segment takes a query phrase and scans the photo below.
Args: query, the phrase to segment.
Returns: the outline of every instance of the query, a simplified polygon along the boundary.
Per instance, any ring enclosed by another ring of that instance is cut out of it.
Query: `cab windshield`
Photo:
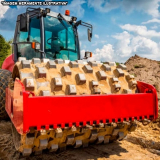
[[[72,25],[67,23],[66,21],[55,18],[50,16],[46,16],[44,19],[45,43],[45,50],[46,58],[53,59],[60,58],[66,60],[77,60],[78,58],[78,51],[75,36],[74,30]]]

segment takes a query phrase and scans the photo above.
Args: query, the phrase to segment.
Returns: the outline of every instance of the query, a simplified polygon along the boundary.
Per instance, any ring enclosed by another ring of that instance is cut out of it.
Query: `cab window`
[[[29,32],[23,32],[19,31],[17,37],[17,41],[18,54],[17,56],[20,57],[26,57],[26,59],[39,58],[40,58],[40,53],[35,51],[36,50],[32,49],[30,44],[20,43],[18,43],[19,42],[39,42],[39,43],[41,42],[40,27],[40,19],[35,18],[31,18],[30,21]]]

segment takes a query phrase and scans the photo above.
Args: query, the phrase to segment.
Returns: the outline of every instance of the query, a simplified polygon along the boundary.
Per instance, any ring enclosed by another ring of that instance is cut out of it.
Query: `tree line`
[[[12,40],[8,41],[6,41],[4,37],[1,35],[0,36],[0,69],[2,65],[4,60],[5,60],[5,58],[11,54],[12,50],[11,48],[13,48],[11,46]]]

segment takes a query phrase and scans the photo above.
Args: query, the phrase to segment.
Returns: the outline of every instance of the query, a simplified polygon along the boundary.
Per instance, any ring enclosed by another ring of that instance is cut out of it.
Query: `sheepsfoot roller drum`
[[[126,136],[128,132],[133,131],[135,130],[136,126],[135,122],[130,121],[132,122],[112,123],[105,124],[103,123],[95,124],[91,125],[87,124],[85,126],[81,126],[77,127],[73,124],[72,127],[68,127],[60,128],[60,126],[54,130],[52,126],[48,129],[43,128],[39,131],[38,132],[36,128],[30,128],[30,132],[26,134],[20,136],[20,134],[16,133],[15,132],[15,128],[13,134],[14,132],[13,138],[15,138],[14,142],[15,142],[16,149],[20,151],[21,152],[23,156],[29,156],[32,152],[37,155],[37,154],[41,154],[43,149],[48,149],[49,152],[55,152],[62,151],[66,150],[67,146],[72,146],[75,148],[84,147],[88,147],[89,144],[107,144],[116,140],[121,140]]]
[[[117,65],[113,62],[109,62],[105,64],[97,62],[85,62],[81,60],[73,61],[58,59],[54,60],[33,58],[32,60],[27,60],[23,57],[19,57],[18,62],[15,64],[12,75],[13,79],[6,90],[6,110],[12,121],[13,125],[13,137],[16,149],[24,155],[22,156],[29,156],[32,152],[35,154],[40,154],[44,149],[48,149],[51,152],[63,151],[68,146],[73,146],[74,148],[85,147],[93,143],[99,144],[112,142],[116,140],[121,140],[126,136],[128,132],[134,131],[136,127],[136,121],[142,121],[155,120],[158,116],[158,104],[156,91],[154,87],[148,84],[141,82],[137,82],[134,78],[134,76],[127,73],[126,65],[121,64]]]

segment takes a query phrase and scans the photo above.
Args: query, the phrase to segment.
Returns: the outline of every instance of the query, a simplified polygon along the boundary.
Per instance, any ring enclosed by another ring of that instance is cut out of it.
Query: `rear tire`
[[[7,113],[5,109],[5,103],[6,91],[7,86],[8,88],[9,79],[11,76],[11,72],[7,70],[0,69],[0,120],[5,120],[9,118]]]

